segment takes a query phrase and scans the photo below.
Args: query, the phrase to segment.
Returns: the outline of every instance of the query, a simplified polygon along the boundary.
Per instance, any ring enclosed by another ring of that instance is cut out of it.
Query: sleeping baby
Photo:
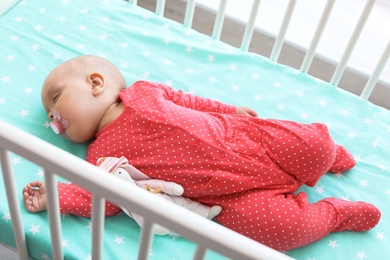
[[[374,205],[365,202],[344,200],[336,198],[326,198],[310,204],[307,195],[297,191],[303,184],[313,187],[326,172],[339,173],[351,169],[355,164],[353,156],[342,146],[334,142],[326,126],[320,123],[304,124],[291,121],[259,118],[254,110],[244,106],[236,106],[174,90],[169,86],[153,82],[139,81],[127,87],[121,72],[110,62],[97,56],[80,56],[59,65],[47,76],[42,89],[42,102],[55,131],[63,137],[77,143],[92,141],[88,148],[86,160],[94,165],[102,157],[125,157],[129,163],[151,178],[177,183],[184,188],[184,197],[209,206],[221,205],[223,211],[214,218],[220,224],[277,250],[288,250],[307,245],[324,237],[331,232],[350,231],[362,232],[372,229],[379,221],[381,213]],[[59,184],[61,212],[90,217],[90,192],[74,184]],[[43,192],[35,192],[32,188],[38,183],[34,182],[24,188],[26,208],[33,212],[45,209],[41,204],[46,203]],[[106,216],[118,214],[121,208],[111,203],[106,207]],[[67,204],[63,199],[71,196],[79,199],[73,204]],[[84,204],[82,213],[78,209],[80,204]]]

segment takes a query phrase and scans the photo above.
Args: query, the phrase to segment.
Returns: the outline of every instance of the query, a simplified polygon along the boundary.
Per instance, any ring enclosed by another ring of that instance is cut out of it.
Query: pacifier
[[[54,111],[53,114],[53,119],[50,123],[51,127],[54,132],[54,133],[58,134],[62,134],[66,131],[64,130],[69,127],[69,122],[65,119],[61,119],[61,117],[58,111]]]

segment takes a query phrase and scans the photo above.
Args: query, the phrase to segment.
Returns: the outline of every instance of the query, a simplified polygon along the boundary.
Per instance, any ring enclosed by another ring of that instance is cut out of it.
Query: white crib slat
[[[147,260],[149,257],[151,247],[153,239],[153,223],[150,221],[144,218],[143,221],[142,231],[141,236],[138,254],[138,260]]]
[[[21,214],[19,205],[18,201],[18,196],[19,192],[16,191],[16,187],[13,171],[11,166],[11,162],[9,152],[3,149],[0,149],[0,153],[1,165],[6,193],[11,216],[12,220],[12,225],[14,233],[16,243],[19,257],[22,260],[27,260],[29,259],[24,230],[22,223]]]
[[[60,214],[59,209],[58,194],[56,178],[55,174],[50,172],[45,169],[44,173],[45,177],[45,184],[47,196],[47,210],[49,219],[52,248],[53,259],[57,260],[58,259],[63,259],[62,241],[61,228]]]
[[[295,7],[296,1],[297,0],[290,0],[286,10],[286,12],[283,19],[282,24],[277,37],[271,53],[270,58],[271,60],[276,62],[278,59],[284,42],[286,33]]]
[[[97,260],[103,259],[102,258],[103,241],[104,227],[104,221],[105,199],[104,199],[99,196],[93,194],[92,197],[92,231],[91,229],[92,233],[91,232],[92,238],[92,259]]]
[[[366,4],[355,28],[345,50],[335,71],[330,82],[330,83],[337,86],[347,65],[347,63],[362,31],[372,10],[376,0],[367,0]]]
[[[207,250],[206,248],[199,245],[198,245],[196,249],[196,251],[194,255],[193,259],[196,260],[204,259],[206,254],[206,250]]]
[[[381,73],[384,68],[390,57],[390,41],[389,41],[378,63],[369,79],[366,84],[360,96],[365,100],[367,100],[371,94],[374,88],[376,83],[378,80]]]
[[[218,8],[213,30],[212,37],[216,39],[220,39],[221,34],[223,26],[223,24],[225,16],[225,12],[226,8],[227,0],[220,0],[219,8]]]
[[[157,0],[156,7],[156,11],[154,12],[158,15],[163,16],[165,8],[165,0]]]
[[[310,45],[308,50],[302,63],[300,70],[305,73],[307,73],[313,60],[318,44],[323,33],[325,27],[334,5],[335,1],[336,0],[328,0],[324,9],[318,25]]]
[[[192,25],[195,8],[195,5],[196,1],[194,0],[188,0],[186,8],[186,11],[184,20],[183,24],[188,27],[191,27]]]
[[[242,40],[241,45],[241,49],[247,51],[248,51],[249,47],[252,37],[254,29],[254,27],[260,4],[260,0],[254,0],[252,6],[251,11],[248,22],[247,22],[244,34]]]

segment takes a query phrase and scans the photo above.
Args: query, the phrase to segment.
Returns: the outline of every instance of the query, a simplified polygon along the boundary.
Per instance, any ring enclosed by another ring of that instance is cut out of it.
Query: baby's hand
[[[236,114],[245,115],[249,116],[256,117],[258,116],[256,111],[248,107],[244,106],[238,106],[240,107],[236,107]]]
[[[46,210],[46,196],[45,185],[43,182],[39,181],[33,181],[35,182],[31,182],[26,186],[25,186],[22,192],[23,194],[23,201],[26,208],[29,212],[35,213],[44,210]]]

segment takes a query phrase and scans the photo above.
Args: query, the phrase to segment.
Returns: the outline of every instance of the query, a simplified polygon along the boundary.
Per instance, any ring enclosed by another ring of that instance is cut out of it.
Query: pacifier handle
[[[50,125],[55,134],[60,134],[64,133],[64,129],[62,125],[59,121],[54,120],[50,122]]]

